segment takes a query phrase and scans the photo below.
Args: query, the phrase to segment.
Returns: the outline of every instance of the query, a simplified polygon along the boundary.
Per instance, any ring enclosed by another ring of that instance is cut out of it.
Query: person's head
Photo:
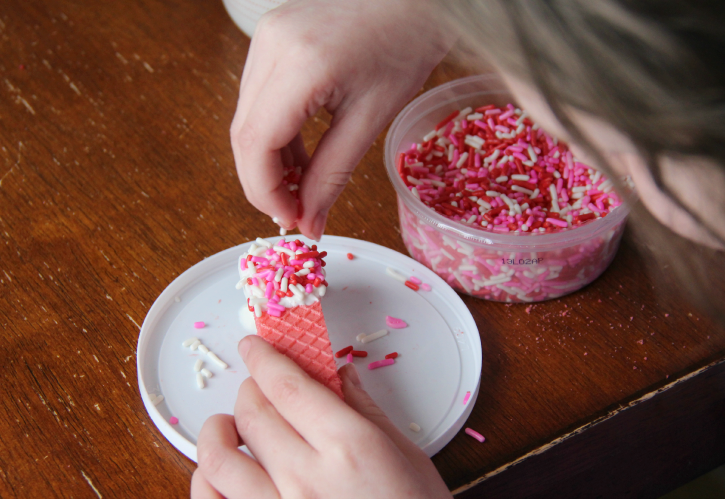
[[[569,142],[576,155],[613,177],[629,174],[645,207],[660,222],[679,235],[718,251],[725,248],[725,61],[725,10],[715,1],[634,0],[468,0],[442,3],[451,15],[452,27],[463,34],[463,42],[469,54],[481,54],[500,71],[518,102],[543,128]],[[666,236],[671,256],[676,253],[674,236]],[[692,277],[694,270],[686,265],[679,270]],[[652,233],[652,221],[639,228]],[[697,279],[688,281],[702,287]]]

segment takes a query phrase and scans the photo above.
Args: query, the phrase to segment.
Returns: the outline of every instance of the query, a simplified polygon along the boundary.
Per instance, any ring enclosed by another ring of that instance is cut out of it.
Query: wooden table
[[[232,24],[219,1],[172,1],[83,2],[76,0],[9,0],[0,11],[0,322],[3,332],[0,348],[3,358],[0,417],[0,497],[181,497],[187,495],[194,464],[170,446],[150,421],[137,391],[135,350],[139,327],[155,298],[179,274],[205,257],[265,233],[274,234],[274,225],[248,204],[236,177],[228,135],[249,40]],[[579,293],[532,307],[485,302],[464,297],[479,327],[484,350],[481,392],[467,425],[486,435],[484,445],[461,433],[433,459],[449,486],[463,497],[568,497],[655,497],[725,461],[724,335],[677,295],[667,295],[644,272],[647,255],[636,251],[628,233],[616,261],[600,279]],[[382,133],[361,163],[329,218],[328,233],[368,240],[406,253],[398,232],[395,194],[382,169]],[[447,61],[429,79],[425,89],[465,73]],[[327,115],[319,114],[303,130],[311,147],[327,127]]]

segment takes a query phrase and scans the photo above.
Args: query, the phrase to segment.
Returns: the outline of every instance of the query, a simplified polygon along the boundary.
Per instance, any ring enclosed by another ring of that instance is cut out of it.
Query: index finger
[[[248,103],[250,96],[240,97],[240,104],[231,129],[232,147],[238,174],[248,200],[256,207],[265,213],[280,220],[283,226],[292,227],[298,216],[297,202],[283,183],[282,149],[292,144],[308,117],[315,113],[326,101],[326,93],[314,91],[318,81],[312,76],[301,79],[295,76],[306,70],[285,65],[276,68],[269,76],[264,85],[248,85],[259,90],[252,103]]]
[[[333,392],[307,375],[295,362],[277,351],[268,343],[260,337],[250,335],[240,341],[239,350],[250,373],[265,396],[274,406],[279,413],[311,446],[318,450],[322,449],[328,442],[346,438],[353,426],[357,432],[364,432],[366,428],[377,430],[373,424],[350,408]]]

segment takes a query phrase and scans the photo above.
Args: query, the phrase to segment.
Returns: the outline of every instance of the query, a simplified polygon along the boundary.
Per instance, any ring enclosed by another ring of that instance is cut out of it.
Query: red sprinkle
[[[351,345],[349,346],[344,348],[335,353],[335,357],[340,358],[344,356],[353,351],[353,346]]]
[[[351,350],[350,353],[355,357],[366,357],[368,356],[368,352],[364,351]]]
[[[419,286],[416,284],[410,281],[405,281],[405,285],[411,289],[415,291],[417,291],[419,290]]]
[[[352,253],[347,253],[347,255],[346,255],[348,260],[353,260],[354,257]]]
[[[395,359],[400,355],[396,352],[394,352],[389,354],[388,354],[383,358],[388,359]]]

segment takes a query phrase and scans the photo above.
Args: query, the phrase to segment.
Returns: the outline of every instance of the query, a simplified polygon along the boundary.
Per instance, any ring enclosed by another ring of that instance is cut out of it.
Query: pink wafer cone
[[[343,399],[341,379],[338,374],[320,302],[307,306],[298,306],[284,311],[280,318],[265,313],[260,317],[255,317],[257,333],[271,344],[280,352],[292,359],[314,379],[326,386]]]

